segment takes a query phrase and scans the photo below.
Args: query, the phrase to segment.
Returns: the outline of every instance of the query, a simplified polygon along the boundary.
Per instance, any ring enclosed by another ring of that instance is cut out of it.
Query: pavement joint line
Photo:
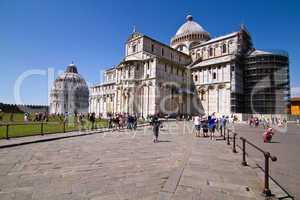
[[[184,161],[181,165],[180,167],[175,168],[169,177],[167,181],[164,185],[162,190],[159,193],[159,200],[170,200],[173,196],[176,191],[181,179],[184,169],[187,164],[191,154],[191,150],[190,150],[186,152],[183,159]]]

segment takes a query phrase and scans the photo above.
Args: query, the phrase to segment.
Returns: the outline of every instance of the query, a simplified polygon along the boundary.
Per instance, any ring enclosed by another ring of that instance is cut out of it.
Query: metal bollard
[[[9,139],[9,124],[7,124],[6,127],[6,139]]]
[[[247,166],[246,157],[246,140],[244,138],[240,138],[242,139],[242,143],[243,157],[242,165],[245,166]]]
[[[64,120],[63,125],[63,131],[65,134],[66,130],[66,122]]]
[[[236,148],[236,135],[238,134],[234,133],[233,134],[233,153],[237,153]]]
[[[229,130],[229,128],[227,131],[227,145],[230,145]]]
[[[41,135],[45,135],[43,133],[43,121],[41,124]]]
[[[265,158],[265,166],[264,173],[265,171],[264,183],[264,187],[263,194],[268,197],[271,196],[272,196],[271,190],[269,188],[269,159],[270,157],[272,161],[276,161],[278,159],[274,156],[271,156],[269,152],[265,152],[264,154]]]
[[[226,128],[224,126],[223,129],[222,133],[223,131],[222,135],[223,133],[223,139],[225,142],[226,138]],[[229,129],[227,129],[227,130],[228,130]]]

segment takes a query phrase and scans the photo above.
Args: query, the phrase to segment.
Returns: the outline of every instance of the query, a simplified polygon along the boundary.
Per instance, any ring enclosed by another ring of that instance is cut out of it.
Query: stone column
[[[150,87],[148,83],[147,85],[147,98],[146,111],[146,116],[149,115],[149,93],[150,95],[149,89]]]
[[[218,114],[220,110],[219,107],[220,107],[219,102],[220,95],[219,94],[219,85],[217,88],[217,112]]]
[[[209,105],[209,101],[210,97],[209,94],[210,96],[209,92],[210,94],[209,90],[210,90],[208,86],[207,91],[207,115],[209,115],[209,110],[210,112]]]
[[[142,86],[140,90],[140,101],[141,103],[140,102],[141,110],[141,115],[144,116],[144,86]]]

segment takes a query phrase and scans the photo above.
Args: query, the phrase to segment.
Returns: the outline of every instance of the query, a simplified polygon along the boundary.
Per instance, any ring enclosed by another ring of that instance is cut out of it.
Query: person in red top
[[[267,143],[271,142],[272,138],[274,134],[273,129],[271,128],[267,128],[263,135],[264,142]]]

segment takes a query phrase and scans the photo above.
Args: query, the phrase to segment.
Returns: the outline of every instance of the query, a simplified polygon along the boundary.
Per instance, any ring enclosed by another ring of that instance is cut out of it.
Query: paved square
[[[120,133],[114,132],[104,136],[103,133],[42,143],[33,144],[10,148],[0,149],[0,199],[33,199],[40,200],[47,199],[51,200],[60,199],[89,199],[93,200],[100,199],[118,199],[122,200],[129,199],[192,199],[260,199],[261,188],[262,184],[254,171],[250,168],[243,168],[240,164],[240,155],[234,154],[224,141],[210,141],[206,138],[195,138],[190,134],[184,134],[185,128],[182,122],[176,123],[172,122],[165,125],[160,138],[161,142],[153,144],[151,130],[147,127],[141,128],[136,132],[124,131]],[[167,132],[167,126],[174,128]]]

